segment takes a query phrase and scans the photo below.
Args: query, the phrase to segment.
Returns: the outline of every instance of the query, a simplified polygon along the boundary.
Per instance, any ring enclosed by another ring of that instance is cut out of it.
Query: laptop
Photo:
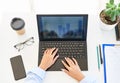
[[[47,48],[51,48],[55,47],[59,49],[57,53],[59,56],[58,60],[56,61],[54,65],[49,68],[48,71],[60,71],[62,67],[63,68],[64,68],[63,63],[62,65],[61,60],[64,60],[65,57],[70,57],[70,58],[74,57],[77,61],[81,69],[82,70],[87,71],[88,69],[87,51],[87,41],[86,43],[87,35],[87,31],[88,15],[86,14],[78,14],[72,15],[70,14],[66,15],[68,14],[62,15],[64,14],[58,15],[39,15],[41,14],[37,15],[38,35],[39,33],[39,49],[38,62],[38,66],[40,63],[44,52]]]

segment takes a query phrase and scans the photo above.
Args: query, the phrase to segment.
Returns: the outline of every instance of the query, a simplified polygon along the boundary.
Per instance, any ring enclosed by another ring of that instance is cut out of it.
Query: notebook
[[[83,14],[77,15],[79,14],[71,15],[72,14],[64,15],[39,15],[41,14],[37,15],[38,35],[39,33],[39,50],[38,61],[38,65],[39,65],[43,55],[43,53],[47,48],[51,48],[55,47],[59,49],[57,54],[59,54],[59,58],[58,59],[53,66],[52,66],[47,70],[50,71],[59,71],[62,69],[60,68],[64,68],[63,63],[62,65],[61,60],[64,60],[64,57],[74,57],[77,61],[81,69],[85,71],[88,70],[87,55],[87,41],[86,43],[87,35],[87,30],[88,16],[87,14]]]

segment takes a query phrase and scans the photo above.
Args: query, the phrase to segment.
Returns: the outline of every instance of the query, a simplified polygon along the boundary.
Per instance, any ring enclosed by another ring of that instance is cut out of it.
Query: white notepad
[[[105,53],[106,67],[106,76],[107,80],[106,78],[107,82],[108,83],[120,83],[120,46],[106,46],[105,49]]]

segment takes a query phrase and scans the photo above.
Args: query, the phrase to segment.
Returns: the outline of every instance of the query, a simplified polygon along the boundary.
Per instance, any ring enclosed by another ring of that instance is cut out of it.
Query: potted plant
[[[103,25],[104,26],[100,26],[105,30],[110,30],[114,28],[116,24],[120,21],[119,19],[120,17],[119,18],[120,14],[120,2],[117,6],[114,2],[114,0],[109,0],[108,4],[107,2],[106,5],[106,9],[102,10],[100,14],[100,19]]]

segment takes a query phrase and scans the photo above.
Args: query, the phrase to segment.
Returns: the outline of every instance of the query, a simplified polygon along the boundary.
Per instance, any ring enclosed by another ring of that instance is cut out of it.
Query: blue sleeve
[[[79,82],[80,83],[98,83],[97,79],[93,78],[95,77],[90,76],[86,76],[84,79]]]
[[[25,83],[42,83],[43,78],[44,79],[46,72],[38,67],[33,69],[27,73],[27,76],[25,80]]]

